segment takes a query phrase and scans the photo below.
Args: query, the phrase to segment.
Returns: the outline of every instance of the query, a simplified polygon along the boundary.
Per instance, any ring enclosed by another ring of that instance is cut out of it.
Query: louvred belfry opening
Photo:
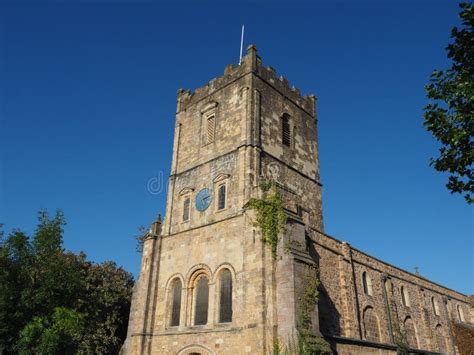
[[[213,115],[207,118],[207,143],[210,143],[214,141],[215,120],[215,116]]]
[[[282,129],[282,144],[285,145],[289,147],[291,143],[291,136],[290,127],[289,116],[286,114],[284,114],[281,119]]]

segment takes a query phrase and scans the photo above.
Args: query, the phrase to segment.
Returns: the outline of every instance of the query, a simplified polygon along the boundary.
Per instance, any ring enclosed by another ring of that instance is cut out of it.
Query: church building
[[[403,347],[416,354],[433,353],[457,354],[453,327],[455,323],[473,324],[474,313],[467,296],[375,258],[325,233],[324,228],[318,150],[317,101],[314,95],[304,96],[282,76],[278,76],[272,67],[264,66],[254,45],[250,45],[239,66],[227,65],[223,75],[193,92],[181,89],[178,93],[172,162],[164,220],[158,216],[145,236],[139,278],[134,288],[127,339],[121,351],[125,354],[177,354],[181,355],[248,354],[273,354],[298,342],[303,335],[305,342],[335,354],[395,354]],[[259,211],[249,206],[249,201],[264,201],[272,193],[279,198],[285,221],[278,230],[278,240],[269,241],[257,219]]]

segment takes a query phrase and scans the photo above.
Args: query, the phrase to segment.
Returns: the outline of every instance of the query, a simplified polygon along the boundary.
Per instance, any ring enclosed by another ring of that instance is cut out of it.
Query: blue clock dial
[[[207,209],[211,203],[212,197],[208,188],[203,188],[205,189],[200,190],[196,197],[195,201],[196,209],[201,212]]]

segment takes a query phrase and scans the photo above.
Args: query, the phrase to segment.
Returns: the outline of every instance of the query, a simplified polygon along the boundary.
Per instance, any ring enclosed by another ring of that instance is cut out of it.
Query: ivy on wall
[[[324,338],[320,336],[315,336],[313,332],[312,315],[319,298],[319,291],[320,281],[318,275],[318,269],[314,266],[306,266],[306,274],[304,282],[306,286],[303,294],[300,300],[301,302],[301,315],[299,331],[299,337],[304,349],[306,349],[308,354],[321,354],[332,353],[330,346]]]
[[[395,322],[395,326],[393,332],[394,338],[394,342],[397,348],[397,354],[404,355],[408,355],[409,353],[409,346],[408,344],[406,332],[404,328],[397,322]]]
[[[306,285],[304,293],[301,299],[301,326],[302,330],[312,330],[312,321],[311,316],[315,306],[319,298],[319,291],[320,281],[317,275],[317,269],[313,266],[306,266],[307,271],[305,279],[305,283]]]
[[[263,192],[263,198],[259,199],[255,198],[250,199],[245,206],[246,208],[254,210],[256,213],[256,217],[255,226],[259,227],[262,231],[263,241],[271,246],[273,256],[276,257],[279,238],[280,233],[282,232],[287,219],[283,206],[281,195],[275,182],[266,181],[260,184],[260,187]]]
[[[325,354],[332,353],[330,346],[323,337],[314,335],[312,328],[312,315],[319,297],[319,288],[320,282],[316,267],[312,266],[307,266],[305,281],[306,286],[301,301],[301,322],[296,337],[289,339],[283,343],[278,339],[273,345],[273,355],[288,354],[288,355]],[[283,231],[287,218],[283,206],[282,198],[278,187],[274,181],[264,181],[259,186],[263,193],[263,198],[251,198],[244,207],[255,211],[256,215],[255,226],[260,228],[262,233],[263,241],[271,246],[273,258],[277,256],[277,249],[280,235]]]

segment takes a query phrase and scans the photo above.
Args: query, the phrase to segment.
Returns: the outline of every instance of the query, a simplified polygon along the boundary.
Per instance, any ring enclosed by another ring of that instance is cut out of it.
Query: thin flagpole
[[[243,50],[243,46],[244,30],[244,25],[242,25],[241,38],[240,50],[239,65],[241,64],[242,54]]]

